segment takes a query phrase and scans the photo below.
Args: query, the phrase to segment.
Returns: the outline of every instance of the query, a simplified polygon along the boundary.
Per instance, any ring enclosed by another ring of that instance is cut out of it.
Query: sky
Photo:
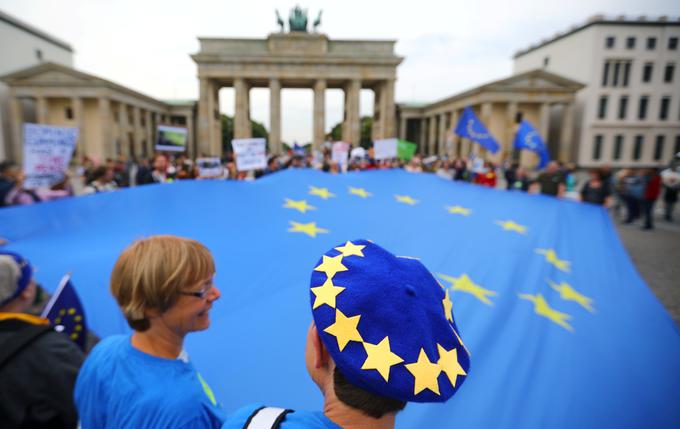
[[[680,0],[573,0],[559,4],[543,0],[456,0],[382,1],[329,0],[300,2],[301,7],[309,10],[310,24],[323,9],[322,23],[319,29],[331,39],[396,39],[396,54],[405,58],[397,70],[396,102],[432,102],[471,88],[512,74],[512,56],[516,51],[582,22],[594,14],[637,16],[680,16]],[[264,38],[270,33],[278,31],[275,16],[276,8],[284,18],[296,3],[292,1],[161,0],[0,0],[0,9],[70,44],[75,49],[74,62],[77,69],[108,79],[158,99],[197,99],[198,93],[197,68],[189,55],[199,51],[198,37],[237,37]],[[282,134],[284,141],[309,142],[312,132],[312,90],[284,90],[282,94]],[[269,97],[267,89],[252,89],[251,94],[251,117],[269,126]],[[343,93],[339,90],[328,90],[326,97],[326,131],[342,119]],[[234,89],[220,90],[220,109],[227,114],[234,114]],[[361,115],[372,115],[373,93],[368,90],[361,90]]]

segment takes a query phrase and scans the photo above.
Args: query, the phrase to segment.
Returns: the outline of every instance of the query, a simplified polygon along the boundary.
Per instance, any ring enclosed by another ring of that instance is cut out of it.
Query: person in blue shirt
[[[323,411],[303,411],[253,405],[242,408],[230,415],[221,429],[272,428],[291,429],[314,428],[322,429],[355,428],[394,429],[397,414],[409,402],[445,402],[460,388],[470,368],[470,356],[461,339],[454,319],[449,294],[420,262],[413,258],[396,256],[368,240],[354,240],[335,247],[323,255],[311,273],[310,298],[313,320],[307,334],[305,357],[307,371],[323,395]]]
[[[83,429],[96,428],[220,428],[226,416],[208,384],[193,366],[183,348],[184,338],[189,333],[207,329],[210,325],[209,313],[214,302],[220,298],[220,292],[212,282],[215,271],[213,259],[208,249],[197,241],[171,236],[154,236],[134,242],[119,257],[111,274],[111,291],[133,331],[132,335],[120,335],[107,338],[96,346],[86,360],[77,378],[74,397]]]

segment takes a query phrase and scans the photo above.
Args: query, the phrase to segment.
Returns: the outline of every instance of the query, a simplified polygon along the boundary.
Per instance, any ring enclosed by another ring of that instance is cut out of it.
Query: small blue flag
[[[70,273],[63,277],[57,290],[44,309],[42,316],[48,319],[58,332],[64,333],[84,351],[86,346],[87,328],[84,310],[80,300],[70,279]]]
[[[474,141],[493,153],[495,153],[499,150],[500,146],[488,131],[484,125],[476,116],[469,106],[463,110],[463,113],[454,131],[457,135]]]
[[[306,155],[306,151],[305,146],[298,145],[297,143],[294,143],[293,148],[292,147],[294,156],[304,156]]]
[[[549,153],[547,147],[539,134],[530,123],[525,120],[523,120],[520,124],[514,140],[514,148],[519,149],[526,149],[535,152],[539,157],[539,163],[538,168],[541,169],[547,165],[550,159]]]

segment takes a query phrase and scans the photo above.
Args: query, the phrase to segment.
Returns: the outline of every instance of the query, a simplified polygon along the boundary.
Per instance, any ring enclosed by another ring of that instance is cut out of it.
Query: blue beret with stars
[[[442,287],[419,260],[396,256],[368,240],[354,240],[333,248],[321,257],[311,274],[310,296],[314,321],[322,341],[342,374],[350,383],[378,395],[408,402],[444,402],[458,390],[465,379],[469,370],[470,356],[462,341],[454,321],[449,293]]]

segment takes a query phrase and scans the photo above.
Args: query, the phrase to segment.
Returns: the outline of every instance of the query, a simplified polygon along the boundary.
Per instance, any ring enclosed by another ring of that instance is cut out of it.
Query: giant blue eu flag
[[[536,153],[539,158],[538,168],[544,168],[548,163],[550,159],[548,149],[540,135],[528,121],[524,120],[520,123],[515,137],[514,144],[515,149],[526,149]]]
[[[454,131],[457,135],[474,141],[493,153],[497,152],[499,149],[499,145],[480,120],[476,116],[471,108],[468,105],[464,110],[458,123]]]
[[[495,190],[400,170],[363,172],[334,175],[309,170],[287,170],[252,182],[218,181],[184,181],[0,210],[0,234],[11,242],[6,247],[29,257],[42,284],[56,284],[64,271],[72,271],[92,329],[101,336],[131,332],[108,290],[109,275],[119,253],[135,239],[153,234],[176,234],[205,242],[215,257],[221,299],[214,303],[209,330],[188,335],[185,349],[228,412],[252,402],[297,409],[322,409],[322,396],[305,371],[304,352],[306,333],[312,318],[309,297],[309,277],[320,256],[331,247],[363,236],[396,254],[420,259],[449,292],[461,337],[472,355],[469,376],[456,395],[444,404],[410,404],[397,417],[397,428],[677,428],[680,421],[680,334],[676,325],[640,277],[621,244],[607,212],[602,207],[541,196]]]

